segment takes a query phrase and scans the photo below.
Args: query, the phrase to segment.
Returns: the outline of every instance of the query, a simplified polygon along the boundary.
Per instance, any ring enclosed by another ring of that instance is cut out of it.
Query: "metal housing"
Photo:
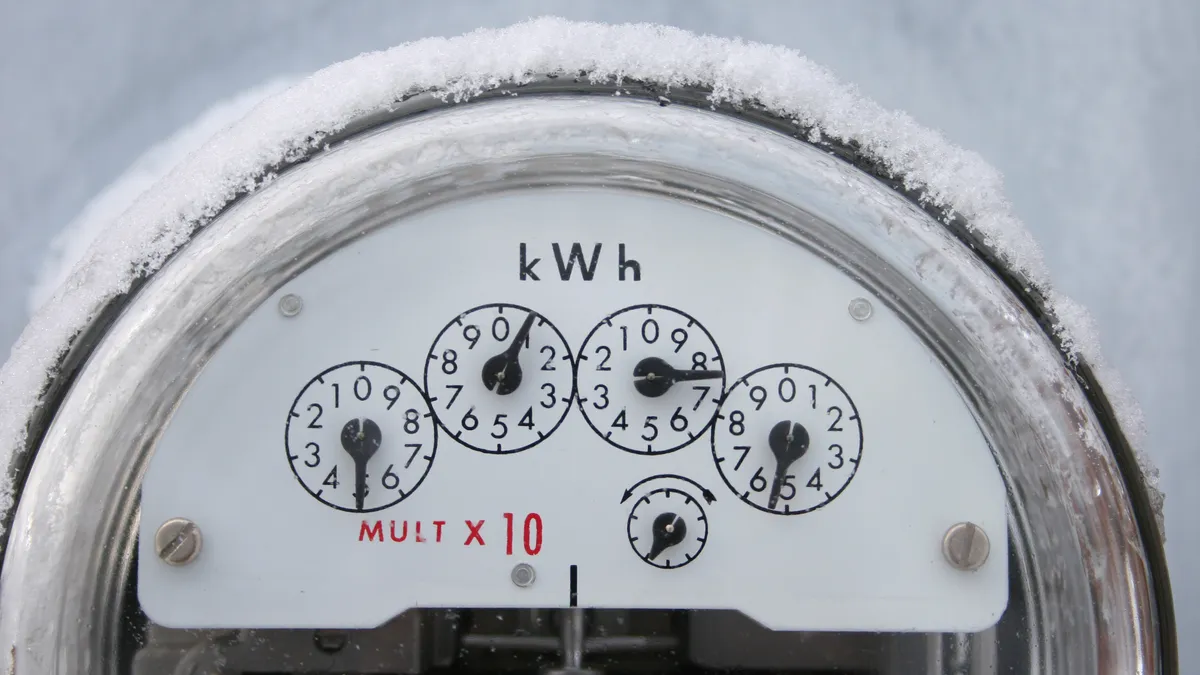
[[[29,463],[0,571],[0,638],[16,673],[119,673],[123,606],[132,565],[140,477],[158,433],[192,380],[226,335],[275,288],[345,242],[414,212],[469,195],[550,185],[600,186],[693,201],[737,215],[820,253],[885,299],[954,373],[994,451],[1010,491],[1010,531],[1023,638],[994,644],[995,635],[934,636],[936,642],[1018,652],[1026,673],[1175,673],[1174,629],[1161,539],[1133,456],[1087,366],[1071,368],[1047,330],[1043,306],[956,222],[946,226],[886,177],[859,163],[852,148],[812,145],[796,125],[753,110],[710,110],[701,90],[671,91],[671,106],[650,86],[599,86],[558,78],[523,87],[515,99],[496,93],[466,104],[450,104],[424,93],[385,114],[362,119],[316,154],[284,169],[274,182],[230,205],[139,288],[119,300],[78,344],[42,415],[46,426],[34,430]]]

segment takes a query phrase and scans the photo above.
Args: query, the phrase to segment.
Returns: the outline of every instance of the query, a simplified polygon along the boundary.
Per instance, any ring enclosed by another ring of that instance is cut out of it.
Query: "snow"
[[[524,82],[542,74],[587,71],[593,80],[620,78],[652,81],[668,86],[697,85],[713,88],[713,103],[754,101],[781,116],[790,117],[827,137],[860,144],[863,154],[905,178],[906,187],[922,191],[931,203],[961,215],[1009,266],[1050,298],[1059,321],[1056,328],[1070,358],[1083,358],[1115,384],[1087,312],[1052,289],[1042,253],[1005,198],[1000,174],[975,154],[951,145],[941,134],[918,126],[908,115],[882,108],[793,50],[708,36],[647,24],[612,26],[543,18],[496,30],[480,30],[452,39],[428,39],[338,63],[259,103],[242,121],[220,132],[133,204],[93,244],[61,286],[35,314],[0,372],[0,445],[0,513],[13,506],[8,467],[25,442],[26,425],[69,342],[109,300],[128,289],[138,274],[152,273],[205,222],[241,191],[253,190],[265,177],[263,168],[305,154],[355,118],[385,108],[409,93],[431,90],[460,101],[503,82]],[[1115,403],[1121,424],[1140,452],[1145,432],[1137,402],[1120,385]],[[76,255],[63,249],[66,260]]]
[[[116,181],[91,200],[77,217],[51,240],[49,253],[28,296],[28,310],[33,315],[49,300],[83,258],[98,235],[132,205],[140,195],[160,181],[173,168],[218,132],[241,119],[249,110],[269,96],[284,90],[295,82],[295,77],[282,77],[240,93],[211,107],[186,127],[147,151]]]

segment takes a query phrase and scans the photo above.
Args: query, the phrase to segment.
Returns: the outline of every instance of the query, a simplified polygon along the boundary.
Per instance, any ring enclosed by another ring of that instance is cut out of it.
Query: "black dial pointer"
[[[665,512],[656,517],[652,525],[652,544],[647,559],[652,561],[666,549],[682,542],[686,535],[687,528],[684,520],[675,513]]]
[[[368,490],[366,484],[368,462],[380,447],[382,440],[381,428],[372,419],[364,418],[362,420],[352,419],[344,425],[340,436],[343,449],[350,455],[355,465],[355,490],[354,495],[357,510],[361,511],[364,506],[366,494]]]
[[[788,468],[805,454],[809,448],[810,440],[809,434],[803,425],[785,419],[773,426],[769,433],[768,440],[769,446],[776,459],[776,470],[769,500],[768,508],[772,510],[776,507]]]
[[[655,357],[648,357],[639,361],[636,365],[633,372],[635,389],[646,397],[658,397],[664,395],[676,382],[712,379],[720,379],[723,375],[723,371],[717,370],[679,370],[674,368],[661,358]]]
[[[517,390],[521,383],[523,374],[519,361],[519,352],[530,331],[537,314],[530,311],[525,320],[518,330],[511,343],[505,351],[490,358],[485,362],[482,372],[482,379],[485,387],[489,390],[501,395],[508,395]]]

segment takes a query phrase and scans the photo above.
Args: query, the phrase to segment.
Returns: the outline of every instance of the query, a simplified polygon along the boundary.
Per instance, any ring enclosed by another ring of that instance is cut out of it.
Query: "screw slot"
[[[155,550],[159,558],[168,565],[179,566],[191,563],[200,553],[202,546],[202,537],[199,527],[192,521],[181,518],[173,518],[162,524],[155,534]]]
[[[963,571],[973,571],[979,569],[986,561],[990,552],[990,541],[983,529],[974,523],[964,522],[953,525],[944,536],[942,548],[944,556],[948,563],[956,569]]]

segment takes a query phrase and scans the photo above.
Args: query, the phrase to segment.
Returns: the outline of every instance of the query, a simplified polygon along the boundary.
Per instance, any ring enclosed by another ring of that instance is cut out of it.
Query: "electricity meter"
[[[253,113],[175,174],[202,187],[174,195],[170,179],[140,205],[161,217],[139,230],[144,247],[185,232],[146,268],[145,281],[98,304],[30,419],[29,451],[0,576],[0,644],[15,673],[333,673],[608,672],[1104,673],[1173,672],[1170,605],[1158,536],[1140,471],[1091,370],[1067,358],[1046,326],[1049,309],[998,244],[985,241],[935,193],[917,143],[909,170],[872,146],[864,111],[826,107],[843,90],[804,91],[796,56],[779,65],[785,77],[758,93],[735,45],[669,33],[649,33],[650,62],[613,66],[644,30],[547,22],[449,44],[463,58],[470,92],[423,79],[420,45],[334,67]],[[386,106],[327,93],[356,70],[389,74]],[[701,50],[704,62],[673,76],[654,65],[682,46]],[[275,113],[307,100],[317,117],[281,122]],[[501,43],[524,39],[540,57],[505,56]],[[253,171],[215,159],[242,146]],[[742,78],[750,94],[727,93]]]

